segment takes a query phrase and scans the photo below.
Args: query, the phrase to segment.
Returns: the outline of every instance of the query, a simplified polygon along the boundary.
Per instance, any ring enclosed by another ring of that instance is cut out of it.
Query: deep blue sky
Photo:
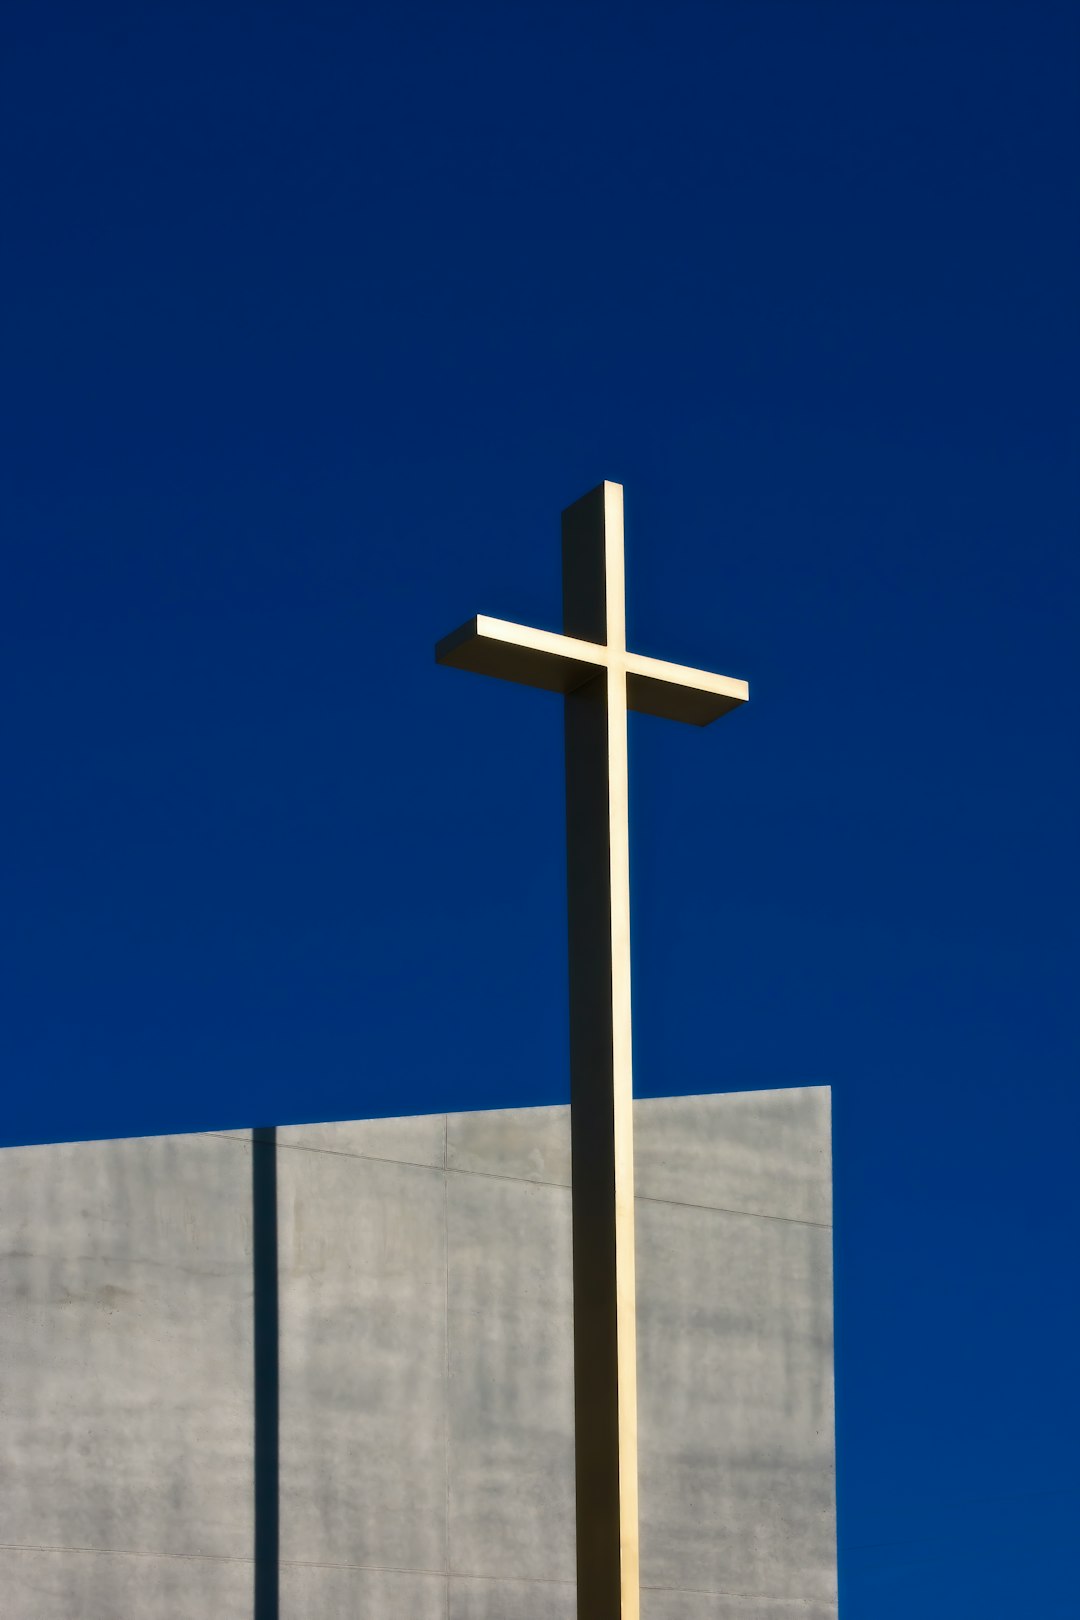
[[[643,1094],[831,1081],[835,1111],[841,1563],[845,1620],[1074,1620],[1079,1424],[1077,1377],[1077,661],[1078,9],[1046,0],[789,0],[686,5],[33,4],[0,20],[3,365],[0,1052],[5,1142],[555,1100],[566,1096],[561,715],[557,699],[435,668],[433,641],[475,611],[557,626],[560,508],[605,476],[626,484],[631,645],[751,679],[751,707],[704,732],[639,718],[631,736],[637,1082]]]

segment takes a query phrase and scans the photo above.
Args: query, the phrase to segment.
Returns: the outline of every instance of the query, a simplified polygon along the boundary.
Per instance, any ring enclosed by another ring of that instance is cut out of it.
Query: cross
[[[639,1587],[636,1344],[628,836],[627,709],[703,726],[748,700],[746,682],[637,655],[625,649],[623,486],[605,481],[562,514],[563,634],[551,633],[480,615],[437,643],[437,662],[564,694],[569,962],[577,1565],[578,1620],[639,1620]]]

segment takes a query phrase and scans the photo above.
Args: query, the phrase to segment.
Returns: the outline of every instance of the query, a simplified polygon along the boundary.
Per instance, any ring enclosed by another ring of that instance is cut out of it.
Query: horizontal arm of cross
[[[611,650],[605,645],[478,615],[439,642],[435,654],[438,663],[562,693],[573,691],[610,666],[626,669],[628,709],[703,726],[748,700],[747,682],[630,653]]]

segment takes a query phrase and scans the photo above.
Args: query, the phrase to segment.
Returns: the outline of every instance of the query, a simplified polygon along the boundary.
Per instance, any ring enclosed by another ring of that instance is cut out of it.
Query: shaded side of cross
[[[749,699],[746,682],[631,654],[625,647],[623,487],[606,481],[563,512],[563,633],[558,635],[479,615],[442,640],[435,649],[438,663],[564,693],[569,950],[575,1416],[578,1613],[580,1620],[639,1620],[637,1426],[627,749],[628,708],[703,726]]]

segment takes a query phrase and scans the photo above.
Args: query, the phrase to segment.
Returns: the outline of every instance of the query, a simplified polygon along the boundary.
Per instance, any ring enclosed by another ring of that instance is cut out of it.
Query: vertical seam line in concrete
[[[450,1615],[450,1586],[451,1564],[450,1533],[450,1469],[451,1367],[450,1312],[449,1308],[450,1284],[449,1272],[450,1262],[448,1144],[448,1115],[444,1115],[443,1150],[444,1210],[444,1335],[445,1339],[444,1372],[444,1453],[445,1475],[445,1615],[448,1620]]]

